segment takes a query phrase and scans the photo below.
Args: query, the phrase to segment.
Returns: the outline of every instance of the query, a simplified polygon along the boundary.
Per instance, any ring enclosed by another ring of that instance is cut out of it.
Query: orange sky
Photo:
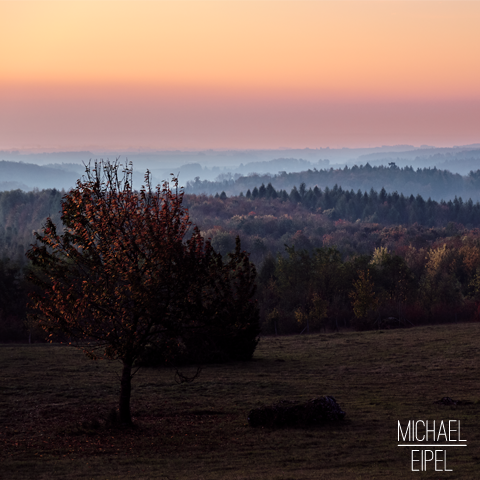
[[[480,142],[480,1],[438,1],[342,0],[326,1],[224,0],[118,1],[112,0],[0,1],[0,149],[17,147],[76,148],[83,146],[173,148],[250,148],[359,146],[400,143],[448,145]]]

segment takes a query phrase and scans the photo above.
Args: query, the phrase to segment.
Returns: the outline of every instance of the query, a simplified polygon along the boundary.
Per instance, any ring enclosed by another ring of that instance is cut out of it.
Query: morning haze
[[[479,478],[480,418],[480,346],[480,2],[459,0],[161,0],[0,0],[0,478],[7,480],[154,479],[202,480],[315,480]]]

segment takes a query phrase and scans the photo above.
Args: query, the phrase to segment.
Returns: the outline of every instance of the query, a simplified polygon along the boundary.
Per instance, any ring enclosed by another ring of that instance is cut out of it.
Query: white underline
[[[465,447],[468,445],[464,444],[463,445],[457,444],[447,444],[441,445],[443,444],[398,444],[398,446],[402,447]]]

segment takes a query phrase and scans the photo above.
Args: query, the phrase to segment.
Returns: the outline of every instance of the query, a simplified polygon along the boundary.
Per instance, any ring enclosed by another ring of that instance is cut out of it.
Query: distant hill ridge
[[[352,169],[356,166],[388,167],[391,162],[400,168],[411,167],[415,170],[435,167],[440,170],[448,170],[454,174],[468,175],[470,171],[480,170],[480,143],[471,145],[440,148],[425,145],[419,148],[409,145],[403,145],[360,148],[337,148],[257,150],[154,151],[106,152],[79,151],[69,152],[49,152],[39,153],[12,151],[0,151],[0,158],[3,162],[0,169],[0,187],[4,190],[16,187],[26,190],[37,188],[71,188],[84,172],[84,164],[95,159],[107,159],[133,162],[135,169],[135,185],[140,187],[146,168],[152,172],[155,183],[160,183],[172,174],[178,175],[183,184],[194,181],[198,177],[200,181],[220,182],[219,191],[229,187],[242,176],[268,175],[272,178],[278,177],[281,172],[301,174],[306,171],[326,170],[330,167],[336,171],[345,167]],[[426,191],[411,189],[412,185],[392,184],[389,179],[386,184],[370,183],[368,179],[364,182],[340,183],[345,188],[377,189],[383,186],[388,190],[395,189],[400,192],[427,195],[439,199],[434,187]],[[203,183],[204,193],[216,193],[216,187]],[[454,195],[466,195],[463,191],[455,191]],[[293,181],[288,188],[299,182]],[[231,194],[240,192],[232,189]]]
[[[30,190],[35,187],[38,188],[52,188],[56,186],[60,188],[73,188],[80,174],[76,171],[67,171],[61,168],[61,166],[55,168],[28,163],[1,160],[0,163],[0,190],[7,190],[19,188],[23,190]]]
[[[415,169],[410,167],[399,168],[393,161],[389,167],[379,166],[373,167],[369,164],[335,169],[334,168],[318,170],[316,169],[292,173],[281,173],[274,175],[254,175],[218,182],[202,181],[198,179],[187,183],[186,193],[196,193],[215,194],[223,191],[228,195],[238,195],[270,183],[275,189],[290,191],[294,186],[298,186],[304,183],[308,189],[316,186],[320,188],[340,186],[345,190],[362,191],[374,190],[379,191],[383,188],[390,193],[397,192],[406,195],[420,195],[426,199],[430,198],[437,201],[454,199],[456,196],[475,201],[480,200],[480,169],[465,176],[434,168]]]

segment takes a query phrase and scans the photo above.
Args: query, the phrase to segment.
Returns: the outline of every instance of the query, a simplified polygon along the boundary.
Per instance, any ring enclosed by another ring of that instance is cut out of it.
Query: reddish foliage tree
[[[210,288],[213,265],[219,260],[208,241],[204,241],[196,227],[190,232],[191,223],[186,209],[182,206],[183,190],[179,189],[177,179],[173,179],[173,192],[167,182],[153,190],[148,170],[145,179],[145,186],[138,192],[132,189],[132,166],[126,166],[122,174],[118,163],[95,162],[93,168],[88,167],[85,178],[77,182],[77,187],[64,196],[62,208],[63,233],[59,233],[54,223],[49,218],[42,233],[36,233],[37,243],[26,253],[34,266],[29,279],[41,286],[41,292],[31,295],[31,318],[53,337],[58,331],[78,341],[78,345],[91,358],[119,359],[123,364],[120,400],[120,421],[124,424],[131,424],[130,404],[132,368],[147,346],[158,343],[167,343],[189,329],[194,330],[199,328],[198,313],[205,310],[202,300],[202,288]]]

